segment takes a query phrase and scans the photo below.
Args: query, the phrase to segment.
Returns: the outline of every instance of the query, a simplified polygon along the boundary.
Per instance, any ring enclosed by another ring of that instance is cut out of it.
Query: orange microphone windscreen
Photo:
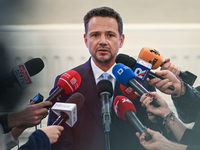
[[[138,57],[143,60],[152,64],[152,69],[157,69],[163,62],[163,57],[157,50],[147,47],[143,47],[140,52]]]

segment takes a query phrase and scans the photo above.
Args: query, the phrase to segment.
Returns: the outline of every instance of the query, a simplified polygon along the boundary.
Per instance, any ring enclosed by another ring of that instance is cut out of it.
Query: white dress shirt
[[[95,80],[96,84],[101,80],[100,76],[104,73],[106,72],[102,71],[98,66],[97,67],[93,60],[91,57],[91,65]],[[115,84],[116,80],[114,74],[113,76],[112,70],[114,66],[116,63],[105,73],[109,73],[110,74],[112,78],[110,80],[112,84],[113,90],[114,91]],[[113,96],[112,96],[110,100],[111,100],[111,103],[109,104],[112,104]]]

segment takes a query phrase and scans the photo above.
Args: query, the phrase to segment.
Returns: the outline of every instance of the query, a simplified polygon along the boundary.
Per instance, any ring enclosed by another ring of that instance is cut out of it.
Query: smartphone
[[[34,105],[35,104],[42,102],[44,97],[39,93],[34,97],[34,98],[29,101],[32,102],[30,101],[35,100],[35,101]]]

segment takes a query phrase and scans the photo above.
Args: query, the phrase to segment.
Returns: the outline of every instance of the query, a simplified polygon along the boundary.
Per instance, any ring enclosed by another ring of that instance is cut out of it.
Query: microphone
[[[112,97],[113,93],[113,89],[111,81],[103,79],[104,80],[100,80],[97,84],[97,94],[102,101],[102,113],[103,123],[105,130],[104,128],[105,133],[110,132],[111,117],[110,112],[110,98]]]
[[[125,54],[118,54],[118,56],[117,56],[115,61],[117,62],[115,63],[121,63],[131,68],[134,68],[136,64],[136,60],[132,57],[129,56]],[[154,73],[150,71],[149,70],[148,78],[152,79],[155,78],[161,78],[159,79],[163,80],[166,79],[162,77],[157,75]],[[173,85],[172,85],[168,87],[170,90],[174,91],[174,89],[175,89]],[[138,77],[137,79],[139,79]],[[144,71],[145,73],[145,70]]]
[[[133,72],[129,67],[124,65],[125,64],[119,63],[117,64],[113,67],[113,68],[112,72],[118,82],[128,87],[130,86],[131,87],[137,92],[140,96],[144,94],[149,93],[148,90],[143,87],[136,79],[137,78]],[[153,100],[151,104],[155,106],[155,107],[159,107],[161,105],[157,102],[156,98],[153,97]]]
[[[59,79],[57,83],[57,87],[45,101],[49,101],[53,102],[56,98],[58,101],[60,100],[58,99],[59,95],[65,92],[67,94],[74,92],[79,86],[81,82],[81,78],[79,74],[75,70],[71,70],[66,72],[59,78]]]
[[[127,98],[123,96],[116,96],[113,103],[114,110],[117,116],[123,120],[128,120],[137,130],[140,134],[145,133],[145,140],[147,141],[151,140],[152,137],[151,136],[146,130],[148,129],[144,126],[143,125],[137,117],[136,114],[136,109],[132,102]]]
[[[136,76],[137,76],[137,79],[143,82],[147,79],[145,78],[147,78],[152,66],[153,65],[149,63],[139,58],[138,58],[134,66],[133,71]]]
[[[77,119],[77,112],[79,111],[83,104],[85,99],[83,95],[80,93],[78,92],[69,97],[65,104],[64,103],[56,102],[52,108],[52,110],[56,115],[57,113],[58,117],[54,122],[52,125],[61,125],[65,122],[71,127],[76,123]]]
[[[44,67],[44,63],[41,58],[34,58],[29,60],[23,64],[23,63],[13,68],[9,76],[1,81],[0,86],[2,88],[8,87],[9,86],[15,82],[17,82],[22,89],[26,88],[27,87],[32,84],[31,78],[29,77],[33,76],[41,71]]]
[[[100,80],[97,84],[97,95],[98,95],[100,99],[101,97],[102,105],[102,114],[104,129],[105,136],[106,148],[108,150],[110,150],[110,140],[109,136],[110,130],[111,119],[110,100],[111,96],[112,98],[113,93],[113,89],[111,81],[110,81],[107,79],[102,79],[104,80]]]
[[[163,57],[157,50],[147,47],[143,47],[140,52],[138,57],[152,64],[152,69],[156,69],[160,66],[164,65],[165,61],[163,61]],[[183,81],[191,85],[191,87],[194,83],[197,77],[197,76],[192,73],[188,71],[180,71],[179,77],[181,77]]]
[[[136,92],[133,88],[124,86],[123,84],[120,84],[120,88],[124,95],[129,98],[134,100],[140,95],[136,94]]]

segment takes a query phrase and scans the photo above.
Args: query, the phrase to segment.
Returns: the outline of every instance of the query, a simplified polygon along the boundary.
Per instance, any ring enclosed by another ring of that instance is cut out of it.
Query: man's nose
[[[103,45],[107,44],[107,40],[105,35],[102,35],[100,38],[99,44],[103,44]]]

